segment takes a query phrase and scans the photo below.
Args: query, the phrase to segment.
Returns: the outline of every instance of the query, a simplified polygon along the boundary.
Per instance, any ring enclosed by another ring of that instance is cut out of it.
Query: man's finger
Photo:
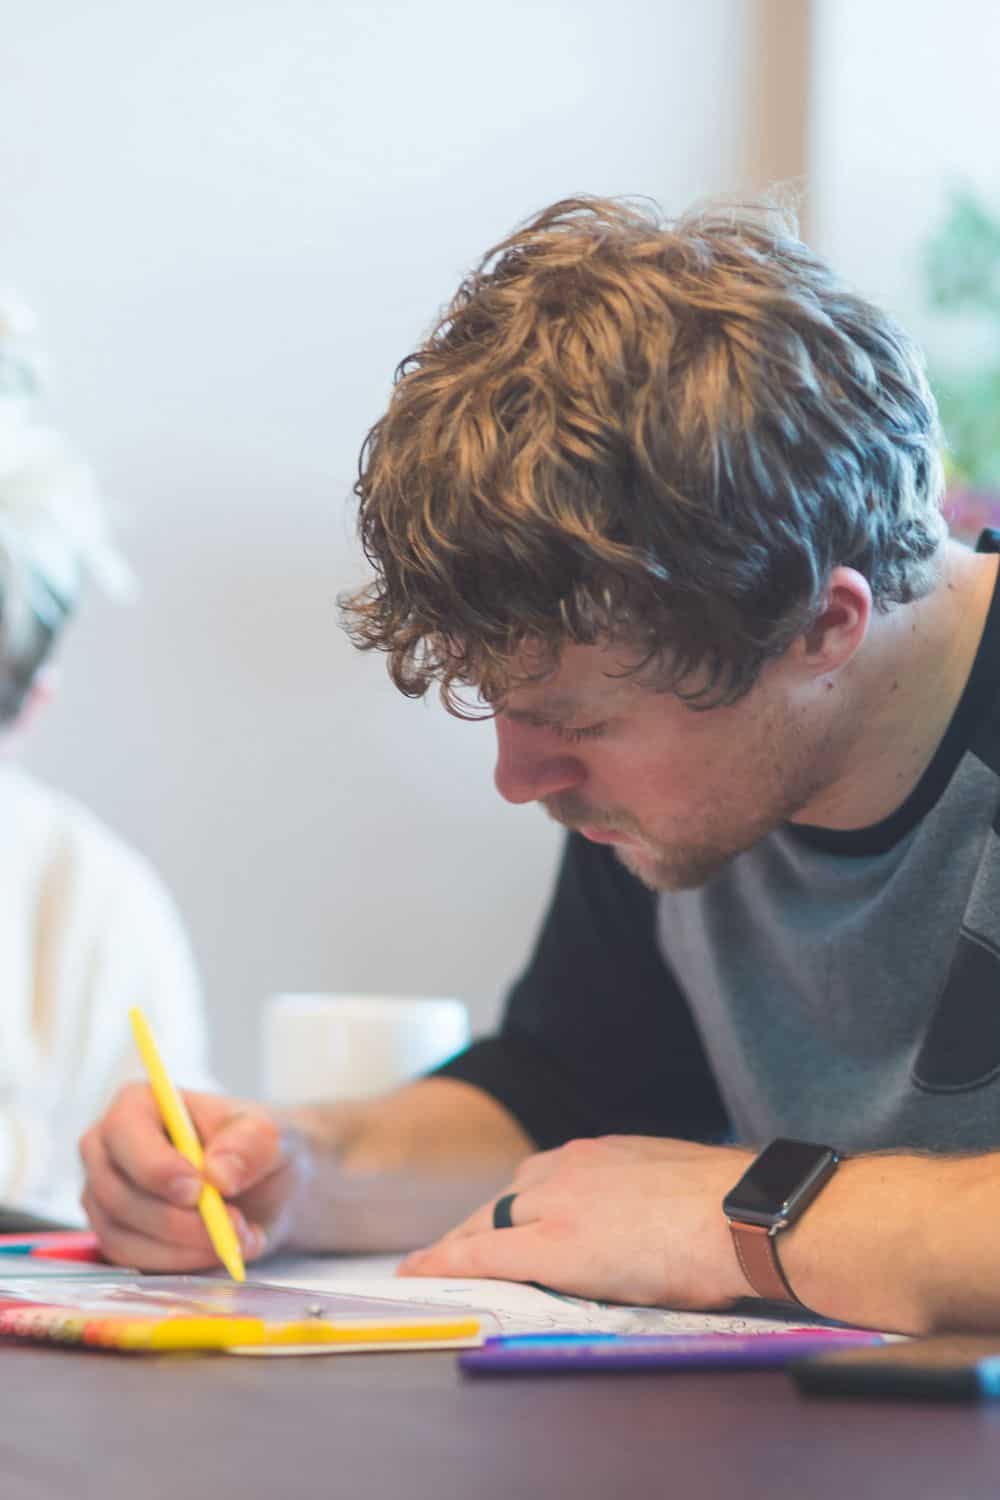
[[[441,1246],[494,1234],[510,1234],[514,1229],[536,1223],[546,1217],[547,1210],[551,1209],[551,1196],[543,1189],[529,1189],[513,1194],[513,1201],[508,1208],[512,1226],[497,1230],[494,1220],[494,1211],[498,1199],[491,1200],[477,1209],[473,1215],[440,1238],[433,1246],[416,1254],[425,1255]],[[407,1262],[400,1266],[400,1273],[405,1275]],[[498,1198],[511,1195],[501,1193]]]
[[[281,1130],[275,1120],[266,1112],[249,1107],[234,1114],[206,1142],[205,1174],[224,1196],[231,1197],[244,1193],[272,1175],[282,1163],[284,1154]]]
[[[543,1217],[546,1199],[541,1197],[537,1188],[518,1187],[516,1178],[513,1186],[505,1189],[444,1235],[437,1243],[442,1243],[484,1233],[496,1229],[495,1213],[497,1202],[505,1198],[510,1200],[507,1210],[512,1226],[520,1226]]]
[[[104,1211],[88,1187],[80,1199],[91,1227],[97,1236],[101,1251],[108,1260],[116,1264],[132,1266],[144,1271],[194,1271],[208,1267],[211,1263],[211,1243],[188,1245],[169,1244],[119,1223]]]
[[[465,1220],[445,1233],[437,1243],[443,1243],[456,1239],[466,1238],[472,1235],[480,1234],[494,1228],[493,1213],[496,1200],[491,1200],[487,1204],[483,1205]]]
[[[104,1214],[117,1223],[154,1238],[192,1248],[204,1245],[208,1241],[200,1217],[194,1209],[182,1209],[155,1195],[147,1192],[126,1178],[110,1158],[100,1139],[89,1143],[86,1154],[88,1199],[99,1207]]]
[[[132,1184],[110,1160],[100,1140],[89,1143],[87,1150],[88,1179],[87,1198],[111,1222],[134,1233],[178,1248],[204,1251],[212,1246],[201,1217],[197,1210],[176,1207]],[[234,1226],[242,1239],[248,1238],[241,1214],[234,1212]]]
[[[561,1148],[555,1148],[544,1152],[536,1153],[524,1159],[516,1169],[511,1190],[515,1191],[544,1182],[550,1177],[561,1160]]]
[[[89,1221],[97,1236],[102,1251],[108,1259],[118,1264],[132,1266],[143,1271],[167,1271],[184,1272],[215,1268],[220,1264],[206,1232],[203,1242],[184,1243],[168,1242],[143,1233],[132,1225],[120,1223],[105,1212],[88,1188],[84,1193],[81,1200]],[[262,1239],[252,1227],[243,1223],[240,1237],[245,1260],[250,1260],[259,1253]]]
[[[112,1161],[125,1177],[148,1192],[182,1206],[191,1207],[196,1203],[203,1177],[169,1141],[151,1090],[140,1084],[123,1090],[97,1129]],[[281,1159],[281,1136],[277,1124],[267,1112],[225,1097],[187,1092],[183,1094],[205,1152],[205,1174],[226,1197],[241,1193],[275,1170]],[[89,1131],[81,1145],[81,1153],[87,1161]]]
[[[82,1201],[96,1231],[98,1218],[116,1246],[112,1258],[120,1260],[129,1258],[116,1247],[122,1235],[134,1236],[177,1252],[209,1258],[208,1263],[216,1263],[217,1257],[199,1211],[179,1209],[138,1188],[124,1177],[110,1160],[99,1140],[88,1143],[88,1182]],[[255,1258],[264,1248],[264,1235],[259,1226],[251,1225],[240,1210],[227,1205],[245,1259]]]
[[[143,1085],[135,1085],[120,1094],[102,1121],[81,1139],[80,1152],[88,1171],[95,1140],[100,1142],[117,1170],[133,1183],[152,1194],[182,1206],[193,1207],[200,1190],[200,1175],[169,1142],[152,1091]]]
[[[558,1290],[572,1290],[566,1283],[568,1274],[566,1242],[551,1241],[541,1233],[537,1222],[505,1230],[490,1230],[482,1234],[440,1241],[429,1249],[416,1252],[407,1257],[399,1267],[399,1275],[412,1276],[492,1278],[522,1282],[537,1281]]]

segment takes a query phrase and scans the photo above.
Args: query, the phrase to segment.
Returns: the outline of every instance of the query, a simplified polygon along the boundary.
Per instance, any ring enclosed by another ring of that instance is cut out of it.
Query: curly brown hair
[[[623,641],[656,670],[657,682],[702,707],[733,701],[750,688],[766,660],[780,655],[819,612],[832,567],[848,564],[867,577],[878,609],[917,598],[931,586],[943,528],[937,412],[916,346],[891,318],[842,284],[775,214],[716,208],[666,222],[648,207],[591,197],[556,202],[488,253],[459,290],[424,344],[400,363],[388,409],[366,436],[356,486],[362,543],[376,574],[369,586],[342,601],[345,624],[356,645],[386,651],[393,682],[406,694],[421,697],[436,680],[451,711],[464,713],[459,688],[471,684],[494,706],[514,684],[513,661],[530,645],[549,670],[566,642]]]

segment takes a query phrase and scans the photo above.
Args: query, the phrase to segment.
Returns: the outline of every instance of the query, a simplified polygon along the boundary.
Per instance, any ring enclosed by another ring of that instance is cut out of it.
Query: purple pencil
[[[681,1335],[542,1335],[489,1339],[481,1348],[460,1353],[458,1361],[463,1371],[470,1374],[506,1375],[581,1372],[729,1370],[780,1367],[795,1359],[841,1347],[872,1345],[884,1342],[881,1334],[859,1330],[811,1329],[743,1336],[731,1334]]]

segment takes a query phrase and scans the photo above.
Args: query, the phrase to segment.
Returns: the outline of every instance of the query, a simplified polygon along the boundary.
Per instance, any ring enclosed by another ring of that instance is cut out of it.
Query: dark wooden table
[[[406,1500],[563,1500],[617,1500],[621,1497],[675,1497],[679,1500],[827,1500],[977,1500],[1000,1495],[1000,1407],[802,1398],[781,1372],[477,1379],[462,1378],[451,1352],[266,1359],[179,1355],[135,1358],[42,1348],[0,1349],[0,1495],[3,1500],[310,1500],[402,1497]]]

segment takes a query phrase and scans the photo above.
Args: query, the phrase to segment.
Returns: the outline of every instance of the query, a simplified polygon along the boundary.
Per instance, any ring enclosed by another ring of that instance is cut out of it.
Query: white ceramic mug
[[[319,993],[275,995],[265,1009],[262,1039],[262,1073],[265,1095],[274,1104],[291,1104],[375,1095],[417,1076],[446,1060],[467,1045],[470,1033],[467,1007],[457,999]]]

